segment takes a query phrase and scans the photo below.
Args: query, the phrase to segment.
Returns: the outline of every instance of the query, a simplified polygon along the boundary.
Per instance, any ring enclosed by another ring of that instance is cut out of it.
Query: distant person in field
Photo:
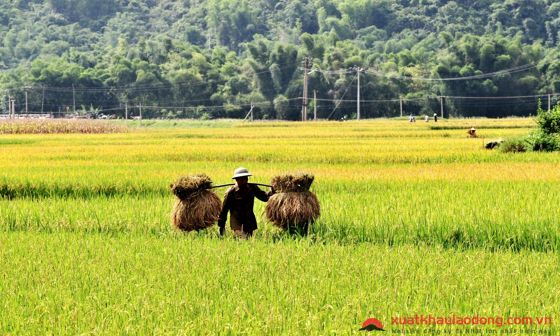
[[[409,122],[416,122],[416,120],[415,116],[411,114],[409,117]]]
[[[476,129],[473,127],[467,131],[467,134],[470,135],[468,136],[472,138],[476,138],[478,137],[476,133]]]
[[[251,237],[253,233],[257,228],[257,223],[255,215],[253,211],[254,199],[256,198],[263,202],[267,202],[270,196],[275,193],[273,189],[268,193],[261,190],[257,185],[247,183],[249,176],[252,176],[246,168],[240,167],[234,171],[233,179],[236,181],[235,185],[226,191],[221,212],[218,221],[219,230],[222,237],[225,233],[225,228],[228,212],[230,213],[230,226],[236,237],[245,238]]]
[[[433,118],[434,118],[434,122],[437,122],[438,118],[437,113],[434,113]]]
[[[424,118],[425,122],[429,122],[429,116],[427,115],[426,114]]]

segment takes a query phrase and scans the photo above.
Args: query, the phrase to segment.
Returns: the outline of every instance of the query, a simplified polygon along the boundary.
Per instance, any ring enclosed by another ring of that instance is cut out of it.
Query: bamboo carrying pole
[[[225,184],[213,186],[209,189],[221,188],[219,187],[233,186],[236,184],[232,183],[228,183],[230,184]],[[271,185],[256,183],[249,183],[247,184],[253,185],[262,186],[271,188],[272,186]]]

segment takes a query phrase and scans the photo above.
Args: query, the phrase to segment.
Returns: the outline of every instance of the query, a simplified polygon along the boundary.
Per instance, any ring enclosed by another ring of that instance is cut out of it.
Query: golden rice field
[[[560,183],[560,153],[505,153],[483,149],[486,141],[528,134],[536,126],[532,119],[467,119],[409,123],[404,120],[290,123],[286,122],[186,121],[148,121],[112,124],[117,133],[91,134],[0,134],[0,334],[82,334],[251,335],[274,334],[291,335],[360,334],[361,323],[371,316],[382,321],[388,334],[423,334],[412,326],[394,325],[391,317],[420,315],[451,316],[552,317],[553,325],[420,326],[425,333],[455,334],[478,330],[482,333],[538,333],[556,334],[555,320],[560,313]],[[216,184],[229,183],[233,169],[243,165],[253,172],[252,182],[268,183],[276,174],[304,171],[316,175],[312,188],[321,202],[322,215],[306,238],[293,238],[279,231],[264,219],[264,203],[255,203],[259,227],[251,241],[218,237],[216,226],[202,233],[181,234],[171,228],[170,215],[174,200],[169,187],[182,174],[207,173]],[[475,126],[480,138],[467,138],[466,129]]]

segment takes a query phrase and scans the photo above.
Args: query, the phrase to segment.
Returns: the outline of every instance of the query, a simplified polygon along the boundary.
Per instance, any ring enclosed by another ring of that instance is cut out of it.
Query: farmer
[[[225,225],[228,212],[230,212],[230,226],[236,236],[243,238],[252,237],[253,231],[257,229],[257,224],[255,215],[253,211],[254,199],[255,197],[264,202],[267,202],[270,196],[275,193],[273,189],[268,193],[264,192],[255,185],[248,183],[248,177],[252,176],[246,168],[239,167],[235,170],[232,179],[235,179],[236,184],[229,189],[225,194],[221,213],[219,217],[218,224],[221,236],[225,234]]]
[[[468,136],[472,138],[476,138],[478,137],[476,133],[476,129],[473,127],[467,131],[467,134],[470,135]]]

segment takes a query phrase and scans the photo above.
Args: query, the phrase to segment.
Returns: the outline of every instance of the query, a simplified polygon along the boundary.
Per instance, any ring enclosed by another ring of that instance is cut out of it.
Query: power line
[[[514,67],[493,72],[467,76],[441,78],[443,77],[419,77],[411,76],[393,75],[382,72],[378,70],[370,69],[365,70],[366,73],[373,74],[382,77],[398,79],[412,80],[423,81],[456,81],[480,79],[489,78],[505,74],[509,74],[526,71],[538,67],[533,64],[525,64],[525,65]],[[330,75],[337,74],[343,74],[352,73],[355,71],[351,69],[329,70],[324,70],[316,68],[310,72],[319,72]]]
[[[181,81],[173,83],[148,84],[144,85],[137,85],[102,87],[71,87],[27,86],[5,89],[5,91],[12,90],[36,90],[52,92],[67,93],[72,92],[74,100],[76,93],[105,93],[109,94],[126,93],[134,93],[139,94],[156,90],[170,89],[179,87],[184,84],[189,84],[189,87],[194,88],[202,86],[213,86],[221,83],[215,80],[202,83],[190,84],[190,81]],[[537,67],[531,63],[525,65],[489,73],[469,76],[446,78],[413,77],[405,76],[393,76],[370,69],[364,71],[368,73],[391,78],[397,78],[409,80],[434,81],[453,81],[482,79],[509,73],[510,74],[528,70]],[[319,72],[329,74],[346,74],[355,71],[350,69],[332,70],[323,70],[318,68],[314,68],[308,73]],[[520,96],[496,97],[474,97],[446,96],[446,98],[485,99],[502,99],[517,98]],[[270,68],[262,71],[253,72],[254,75],[271,72]],[[209,99],[199,100],[191,100],[187,102],[198,102],[202,103],[212,101]],[[351,100],[343,100],[341,99],[333,111],[333,113],[341,102],[356,102]],[[545,97],[541,95],[527,96],[528,97]],[[284,65],[280,68],[285,68],[293,65]],[[395,101],[393,100],[373,100],[376,101]],[[362,102],[369,102],[367,99]],[[403,99],[406,101],[411,99]]]
[[[437,99],[440,97],[447,99],[492,99],[496,100],[503,99],[510,99],[533,98],[545,98],[549,95],[552,97],[559,96],[560,93],[549,93],[551,94],[530,95],[508,96],[451,96],[447,95],[427,96],[415,98],[402,98],[403,101],[419,101],[427,99]],[[398,98],[388,98],[390,99],[359,100],[362,102],[398,102],[402,99]],[[337,101],[353,103],[358,101],[355,99],[332,99],[318,98],[317,101]]]
[[[356,74],[352,80],[351,80],[344,93],[341,97],[341,100],[345,96],[352,84],[357,77],[358,74]],[[338,103],[339,104],[336,104],[332,111],[329,115],[327,119],[330,119],[336,110],[339,106],[341,102],[340,100]]]
[[[476,75],[457,77],[449,77],[445,78],[437,77],[425,77],[403,76],[399,75],[393,76],[377,71],[371,70],[366,71],[366,72],[377,75],[383,77],[402,79],[417,81],[462,81],[489,78],[505,74],[511,74],[526,71],[532,69],[537,66],[533,64],[527,64],[522,66],[497,71],[489,73],[485,73]]]
[[[51,92],[59,92],[94,93],[96,92],[101,93],[105,92],[109,93],[120,92],[148,92],[157,89],[175,88],[180,85],[187,84],[191,87],[209,86],[222,83],[216,80],[212,80],[204,81],[203,83],[191,84],[193,82],[189,80],[173,82],[154,84],[131,84],[123,86],[93,87],[76,87],[71,86],[67,87],[47,86],[20,86],[5,88],[6,91],[11,90],[21,91],[26,90],[45,90]],[[265,73],[271,73],[271,69],[266,69],[261,71],[253,71],[253,75],[259,75]],[[294,66],[285,64],[278,67],[281,69],[285,69]],[[294,69],[299,71],[299,68]],[[100,85],[104,85],[101,82]]]
[[[171,109],[194,109],[201,108],[199,109],[216,108],[224,108],[224,105],[212,105],[208,106],[208,105],[185,106],[176,106],[154,105],[142,105],[144,109],[145,108]],[[260,106],[266,106],[270,104],[269,102],[259,102],[251,103],[247,102],[249,103],[241,103],[236,105],[244,105],[251,106],[249,105]],[[294,101],[303,99],[300,97],[287,99],[285,100],[289,101]]]
[[[540,95],[530,95],[510,96],[444,96],[445,98],[464,99],[506,99],[527,98],[532,98],[547,97],[548,94],[542,94]],[[552,93],[550,94],[554,96],[558,94]]]
[[[488,100],[496,101],[503,100],[515,100],[518,102],[524,100],[532,102],[536,98],[546,98],[550,95],[551,99],[556,99],[560,94],[558,93],[549,93],[551,94],[532,95],[506,96],[428,96],[413,98],[402,98],[402,102],[420,102],[429,99],[438,99],[441,97],[445,99],[464,100],[468,101],[477,100],[481,101]],[[178,105],[159,104],[155,105],[144,105],[144,107],[150,108],[173,109],[200,108],[211,108],[222,107],[225,105]],[[354,77],[347,87],[341,99],[316,98],[317,102],[333,102],[339,107],[341,103],[356,103],[357,99],[342,99],[348,92],[356,77]],[[380,99],[364,100],[362,99],[359,101],[366,104],[371,103],[392,103],[401,101],[401,98],[390,98],[386,99]],[[46,108],[57,108],[61,106],[69,106],[73,104],[41,104]],[[183,102],[190,103],[209,102],[213,100],[203,99],[205,100],[189,100]],[[121,105],[112,107],[102,108],[105,110],[114,110],[125,109]],[[254,106],[268,106],[271,102],[255,102]],[[15,102],[13,107],[22,108],[25,106],[25,102]],[[300,101],[304,97],[296,97],[285,99],[288,101]],[[230,102],[225,104],[241,105],[249,105],[249,103],[241,103],[243,102],[233,103]],[[505,104],[505,102],[500,102],[495,105]],[[84,105],[86,109],[89,107]]]

